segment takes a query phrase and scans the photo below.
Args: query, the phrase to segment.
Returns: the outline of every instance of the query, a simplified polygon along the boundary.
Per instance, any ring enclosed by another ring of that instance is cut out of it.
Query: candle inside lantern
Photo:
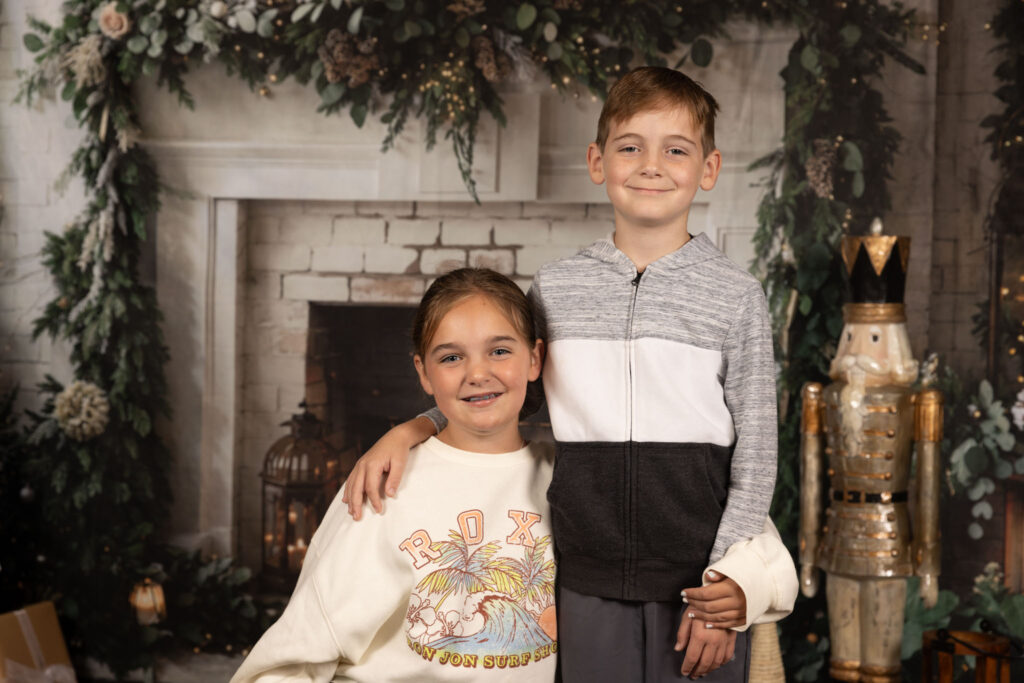
[[[136,584],[130,597],[130,603],[135,609],[138,623],[142,625],[151,625],[159,623],[166,615],[166,609],[164,593],[161,585],[146,578],[143,582]]]

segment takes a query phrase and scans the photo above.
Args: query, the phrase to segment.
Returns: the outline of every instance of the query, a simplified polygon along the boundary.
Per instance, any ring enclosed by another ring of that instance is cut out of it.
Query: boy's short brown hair
[[[714,132],[715,113],[720,109],[715,99],[700,85],[679,71],[665,67],[645,66],[630,71],[610,89],[599,118],[596,144],[603,151],[611,124],[624,121],[642,111],[670,107],[680,107],[688,109],[701,132],[703,153],[706,157],[715,149]]]

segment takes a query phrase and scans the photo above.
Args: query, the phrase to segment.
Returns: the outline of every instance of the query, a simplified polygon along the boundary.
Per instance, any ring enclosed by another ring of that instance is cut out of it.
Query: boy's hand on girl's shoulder
[[[702,620],[684,616],[680,625],[675,649],[679,651],[685,647],[685,655],[681,670],[681,674],[692,679],[697,679],[719,668],[734,657],[737,632],[727,629],[711,628]]]
[[[718,572],[709,569],[706,577],[712,582],[705,586],[685,589],[682,594],[683,600],[687,605],[685,612],[686,616],[692,619],[699,619],[709,623],[714,628],[725,629],[743,626],[746,622],[746,601],[744,592],[735,581]]]

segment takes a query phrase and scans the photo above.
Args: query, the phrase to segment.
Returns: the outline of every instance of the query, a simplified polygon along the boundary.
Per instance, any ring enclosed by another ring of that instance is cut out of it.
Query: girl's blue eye
[[[448,363],[457,361],[460,357],[454,354],[450,354],[439,359],[439,363]]]

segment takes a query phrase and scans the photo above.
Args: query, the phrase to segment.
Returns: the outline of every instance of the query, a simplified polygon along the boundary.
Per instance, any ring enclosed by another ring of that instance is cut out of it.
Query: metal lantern
[[[134,587],[130,597],[130,603],[135,609],[138,623],[142,625],[153,625],[158,623],[166,617],[166,608],[164,592],[161,584],[153,582],[150,578],[145,578],[143,582],[137,583]]]
[[[337,454],[324,438],[324,424],[307,410],[304,400],[299,406],[304,410],[281,425],[290,427],[292,433],[277,440],[266,454],[262,471],[263,549],[263,577],[270,585],[289,591],[297,578],[310,542],[340,484],[340,468]]]

